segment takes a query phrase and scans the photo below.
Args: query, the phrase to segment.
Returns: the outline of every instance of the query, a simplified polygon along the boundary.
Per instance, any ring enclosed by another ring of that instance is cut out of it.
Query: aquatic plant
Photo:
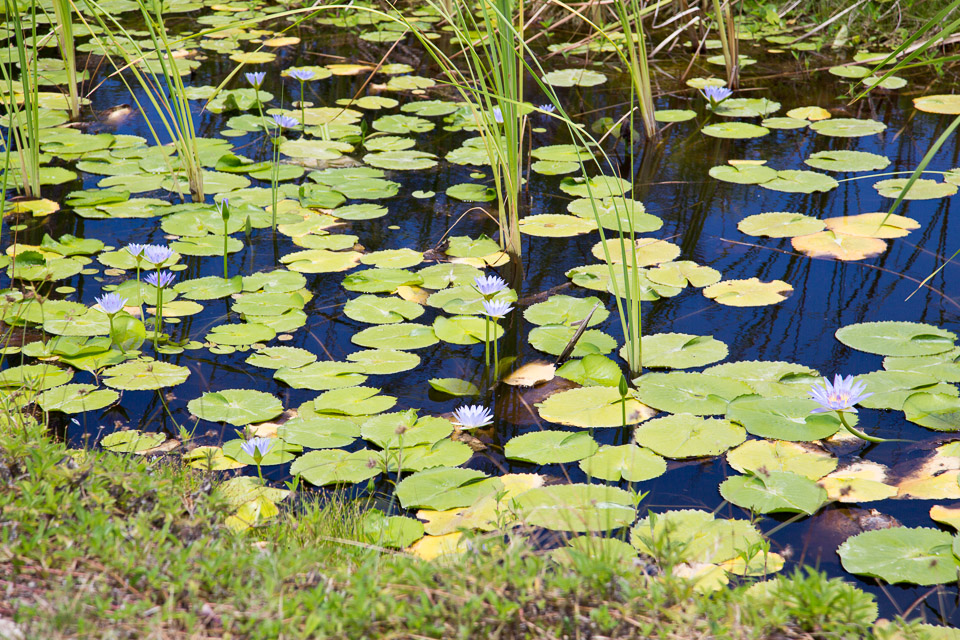
[[[513,306],[509,302],[484,298],[482,301],[483,312],[485,317],[485,342],[489,342],[489,329],[491,321],[494,328],[494,334],[492,342],[493,346],[493,378],[495,381],[499,379],[499,369],[500,363],[498,355],[498,339],[496,333],[498,325],[496,321],[505,317],[509,312],[513,310]]]
[[[657,140],[659,136],[658,126],[655,118],[650,69],[647,55],[646,40],[642,20],[645,13],[650,11],[642,11],[639,0],[617,0],[614,4],[617,17],[625,38],[617,48],[618,54],[625,64],[630,77],[632,90],[630,104],[631,109],[629,118],[632,142],[634,97],[635,95],[646,137],[650,140]]]
[[[821,406],[811,410],[811,414],[835,412],[838,418],[847,431],[859,438],[868,442],[875,443],[887,442],[888,440],[871,436],[849,424],[844,416],[845,412],[857,413],[856,405],[874,394],[866,391],[866,384],[861,381],[855,382],[854,376],[843,377],[837,373],[832,384],[827,378],[823,378],[822,383],[812,385],[809,397]]]
[[[299,123],[295,118],[282,114],[274,114],[272,118],[278,130],[276,137],[273,138],[273,150],[272,154],[273,164],[273,170],[271,176],[271,227],[275,234],[277,223],[278,194],[279,182],[280,156],[280,146],[283,141],[283,130],[296,127]]]
[[[159,344],[161,338],[163,321],[163,290],[167,287],[172,284],[176,277],[174,273],[167,271],[161,271],[159,270],[152,272],[146,276],[145,282],[156,288],[156,299],[154,323],[154,344]]]
[[[169,158],[163,157],[176,186],[180,165],[186,175],[189,192],[195,202],[202,202],[204,198],[203,172],[193,117],[182,78],[177,68],[176,57],[164,23],[162,2],[141,2],[139,7],[151,46],[151,53],[140,44],[140,40],[124,28],[112,12],[101,6],[97,0],[83,0],[88,12],[96,21],[100,29],[91,29],[91,33],[102,49],[140,111],[145,115],[145,122],[158,146],[163,143],[136,91],[130,86],[122,72],[126,69],[132,73],[141,90],[146,96],[167,135],[177,152],[179,163],[175,169]],[[124,64],[119,66],[114,59],[115,53],[122,57]]]
[[[306,119],[305,112],[306,106],[304,90],[305,82],[314,78],[314,72],[308,69],[293,69],[288,72],[289,76],[299,81],[300,89],[299,97],[300,95],[301,122],[306,124]]]
[[[5,94],[6,102],[4,106],[7,123],[7,137],[4,144],[3,187],[5,192],[8,184],[11,165],[10,156],[15,153],[19,172],[19,185],[27,197],[39,198],[41,194],[40,174],[39,113],[39,84],[36,50],[27,42],[36,43],[38,39],[37,26],[37,3],[31,3],[29,27],[24,24],[19,6],[11,0],[4,0],[5,14],[10,21],[10,27],[14,40],[16,57],[6,56],[0,66],[6,88]],[[14,84],[14,59],[19,65],[20,71],[19,82],[21,86],[22,108]]]
[[[254,437],[242,443],[240,446],[241,451],[253,458],[257,468],[258,477],[262,486],[264,483],[262,473],[261,464],[264,457],[269,453],[273,446],[274,440],[270,438],[262,437]]]
[[[709,103],[711,109],[715,109],[722,102],[732,96],[733,92],[729,88],[710,85],[701,90],[701,94]]]
[[[59,49],[66,73],[67,101],[71,119],[75,120],[79,117],[80,101],[77,77],[76,54],[74,39],[72,13],[72,0],[52,0],[56,23],[55,30]]]
[[[453,412],[454,424],[466,429],[478,428],[491,424],[493,420],[493,414],[485,407],[481,405],[465,405],[458,408]]]
[[[216,205],[219,213],[223,222],[223,273],[224,280],[229,279],[228,264],[228,241],[229,237],[228,224],[230,216],[229,198],[223,197]]]
[[[713,0],[714,18],[717,24],[717,29],[721,43],[727,78],[727,83],[730,88],[737,89],[739,82],[739,50],[736,26],[731,7],[732,1]]]

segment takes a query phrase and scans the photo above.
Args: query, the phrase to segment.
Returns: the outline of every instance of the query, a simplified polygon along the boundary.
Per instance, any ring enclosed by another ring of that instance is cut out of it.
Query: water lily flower
[[[504,318],[513,308],[510,303],[505,301],[483,300],[482,303],[484,309],[484,313],[491,318]]]
[[[453,416],[455,420],[454,424],[463,428],[479,428],[490,424],[493,420],[493,414],[485,407],[481,405],[466,405],[460,407],[453,412]]]
[[[827,378],[823,378],[823,383],[813,385],[810,392],[810,398],[817,402],[820,406],[810,413],[824,413],[836,411],[841,412],[857,412],[855,405],[874,394],[865,392],[866,384],[862,381],[854,383],[854,376],[843,377],[837,374],[832,385]]]
[[[130,255],[136,258],[140,257],[146,245],[134,243],[128,243],[124,248]]]
[[[501,277],[494,275],[484,276],[475,278],[474,285],[477,291],[485,297],[491,296],[503,290],[507,289],[507,284]]]
[[[270,451],[274,443],[271,438],[261,437],[255,437],[241,444],[241,450],[248,455],[255,458],[258,453],[261,459]]]
[[[492,113],[494,120],[498,123],[503,123],[504,119],[501,108],[498,106],[492,107]]]
[[[733,92],[728,87],[708,86],[701,90],[701,92],[704,97],[709,101],[712,106],[714,106],[725,100],[731,96]]]
[[[126,303],[127,299],[115,293],[108,293],[101,297],[94,298],[104,312],[105,313],[112,316],[122,310]]]
[[[538,106],[538,109],[543,112],[550,113],[554,113],[556,110],[556,106],[553,104],[543,104]]]
[[[229,202],[228,198],[224,198],[216,203],[217,210],[220,214],[222,219],[226,222],[229,218]]]
[[[174,273],[167,271],[150,272],[144,279],[146,283],[161,289],[167,287],[175,280],[176,276]]]
[[[143,249],[143,256],[150,262],[154,264],[161,264],[170,258],[175,253],[170,248],[162,245],[146,245]]]
[[[280,129],[296,127],[299,123],[295,118],[285,115],[276,115],[276,114],[272,116],[275,123]]]
[[[313,79],[315,75],[314,72],[308,69],[293,69],[288,72],[289,76],[297,80],[302,82],[307,81]]]
[[[255,88],[259,89],[262,83],[265,78],[266,72],[246,72],[245,76],[248,82]]]

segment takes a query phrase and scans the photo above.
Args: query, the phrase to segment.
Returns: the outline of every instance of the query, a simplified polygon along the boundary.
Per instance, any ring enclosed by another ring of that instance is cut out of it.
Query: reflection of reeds
[[[40,198],[39,97],[38,71],[35,47],[27,45],[27,38],[19,7],[10,0],[4,0],[5,11],[14,37],[20,72],[21,93],[14,89],[14,63],[0,64],[6,89],[6,102],[5,107],[9,134],[5,142],[3,190],[7,190],[11,154],[16,152],[18,169],[23,192],[29,197]],[[29,39],[31,43],[37,43],[36,3],[31,3]]]
[[[168,167],[175,182],[181,166],[186,175],[190,192],[196,202],[204,199],[202,174],[193,119],[163,20],[161,3],[148,0],[140,0],[139,5],[153,48],[152,53],[146,53],[131,34],[95,0],[83,0],[110,43],[104,42],[103,37],[93,30],[92,34],[126,86],[141,113],[157,144],[161,144],[158,133],[135,92],[121,72],[129,70],[148,99],[177,152],[179,164],[176,171],[168,161]],[[115,63],[111,50],[120,55],[126,63],[121,67]],[[160,73],[155,70],[158,65]]]

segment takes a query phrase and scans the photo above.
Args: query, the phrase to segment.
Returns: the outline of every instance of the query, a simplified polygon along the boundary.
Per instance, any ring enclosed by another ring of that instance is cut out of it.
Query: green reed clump
[[[15,90],[15,66],[13,62],[0,64],[0,68],[5,86],[5,112],[8,135],[5,141],[4,191],[8,184],[8,174],[11,168],[10,156],[15,154],[20,186],[27,197],[37,198],[41,197],[39,130],[39,81],[36,49],[33,43],[37,43],[37,3],[32,3],[28,14],[29,22],[25,25],[19,6],[12,0],[4,0],[4,10],[8,17],[16,52],[14,59],[19,65],[20,92]]]

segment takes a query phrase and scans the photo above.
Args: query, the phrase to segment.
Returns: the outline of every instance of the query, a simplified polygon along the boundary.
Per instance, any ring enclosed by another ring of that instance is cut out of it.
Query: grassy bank
[[[222,524],[231,510],[214,477],[183,467],[173,458],[149,459],[70,449],[48,437],[40,426],[7,425],[0,434],[0,612],[0,637],[47,638],[414,638],[597,638],[616,637],[703,638],[931,637],[928,629],[893,624],[881,630],[872,624],[872,598],[840,582],[815,573],[783,579],[774,597],[761,600],[747,585],[702,596],[663,566],[620,562],[589,553],[558,564],[547,552],[534,552],[520,537],[475,539],[467,555],[428,562],[362,542],[359,510],[352,504],[306,500],[283,509],[270,525],[238,535]]]

